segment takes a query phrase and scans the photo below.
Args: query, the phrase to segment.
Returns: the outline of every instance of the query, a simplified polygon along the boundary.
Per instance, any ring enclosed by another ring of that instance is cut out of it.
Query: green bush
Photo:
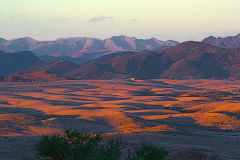
[[[97,160],[116,160],[120,159],[121,155],[121,146],[119,141],[113,140],[108,141],[106,144],[101,145],[96,153],[97,153],[97,156],[94,158]]]
[[[167,151],[154,145],[144,143],[125,154],[126,155],[122,155],[122,149],[120,141],[115,140],[111,139],[107,141],[102,139],[100,134],[87,133],[83,133],[71,130],[65,130],[62,134],[50,136],[43,136],[40,141],[37,142],[35,148],[38,152],[39,155],[41,159],[50,160],[121,160],[163,160],[167,157],[168,153]],[[207,154],[195,149],[183,149],[185,150],[180,150],[171,155],[168,159],[177,160],[222,160],[219,156]]]
[[[36,149],[41,157],[46,159],[57,160],[104,160],[102,159],[109,160],[116,160],[120,159],[121,153],[120,148],[120,144],[118,141],[112,140],[109,141],[105,144],[100,144],[101,139],[102,139],[101,135],[97,134],[87,133],[83,133],[75,131],[69,130],[65,130],[63,134],[62,135],[46,136],[42,137],[42,138],[36,145]]]
[[[68,156],[69,146],[67,142],[66,142],[64,138],[57,136],[45,136],[43,137],[42,137],[41,141],[37,143],[36,148],[39,152],[40,156],[46,157],[50,157],[54,160],[63,160]]]
[[[158,147],[151,144],[142,143],[140,147],[136,147],[134,151],[133,152],[129,151],[129,152],[126,159],[129,160],[163,160],[168,154],[168,152],[166,150],[159,148]]]

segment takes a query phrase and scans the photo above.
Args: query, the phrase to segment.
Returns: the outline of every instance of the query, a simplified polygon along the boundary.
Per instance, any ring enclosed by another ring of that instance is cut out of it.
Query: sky
[[[31,37],[38,40],[53,40],[60,37],[93,37],[103,39],[113,36],[122,35],[139,38],[150,38],[154,37],[164,41],[170,39],[179,41],[194,40],[199,40],[211,35],[220,37],[235,35],[240,33],[240,0],[0,0],[0,37],[8,39],[12,39],[22,37]]]

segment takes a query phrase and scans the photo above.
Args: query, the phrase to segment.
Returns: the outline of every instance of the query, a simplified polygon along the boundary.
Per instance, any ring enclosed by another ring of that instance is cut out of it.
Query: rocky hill
[[[226,38],[216,37],[211,36],[207,38],[206,38],[201,42],[204,42],[218,47],[225,48],[240,48],[240,34],[239,34],[235,36],[224,37]]]
[[[206,79],[213,78],[221,79],[233,77],[236,78],[240,77],[240,69],[239,65],[240,59],[240,49],[225,49],[213,46],[205,43],[189,41],[190,42],[185,42],[178,45],[169,49],[152,52],[147,52],[140,54],[133,54],[123,55],[101,58],[99,60],[93,61],[87,64],[82,66],[66,75],[78,79],[110,79],[122,77],[134,77],[142,79],[161,78],[183,79],[202,78]]]

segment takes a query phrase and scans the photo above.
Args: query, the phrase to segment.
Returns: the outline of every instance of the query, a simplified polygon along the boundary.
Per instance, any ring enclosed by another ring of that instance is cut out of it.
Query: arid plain
[[[211,153],[220,155],[226,159],[238,159],[240,155],[240,80],[176,80],[157,79],[153,80],[93,80],[63,81],[43,83],[0,83],[0,154],[6,159],[14,159],[14,156],[30,156],[26,154],[28,150],[26,146],[35,140],[39,135],[52,134],[57,132],[63,128],[69,128],[100,133],[104,133],[106,137],[110,136],[121,138],[128,145],[133,145],[139,141],[149,141],[171,150],[176,150],[184,148],[196,148]]]

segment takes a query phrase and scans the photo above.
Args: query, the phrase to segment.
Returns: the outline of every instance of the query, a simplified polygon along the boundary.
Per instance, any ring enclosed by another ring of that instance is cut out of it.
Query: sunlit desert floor
[[[21,153],[14,153],[17,151],[27,149],[24,145],[39,135],[52,134],[57,132],[63,128],[70,128],[80,130],[102,133],[106,136],[112,136],[120,138],[130,145],[142,141],[158,144],[170,150],[175,150],[183,148],[197,148],[209,152],[218,154],[227,159],[239,159],[240,155],[240,80],[152,80],[138,80],[134,81],[126,80],[102,80],[96,81],[85,80],[81,81],[63,81],[47,83],[0,83],[0,155],[6,159],[13,159]]]

